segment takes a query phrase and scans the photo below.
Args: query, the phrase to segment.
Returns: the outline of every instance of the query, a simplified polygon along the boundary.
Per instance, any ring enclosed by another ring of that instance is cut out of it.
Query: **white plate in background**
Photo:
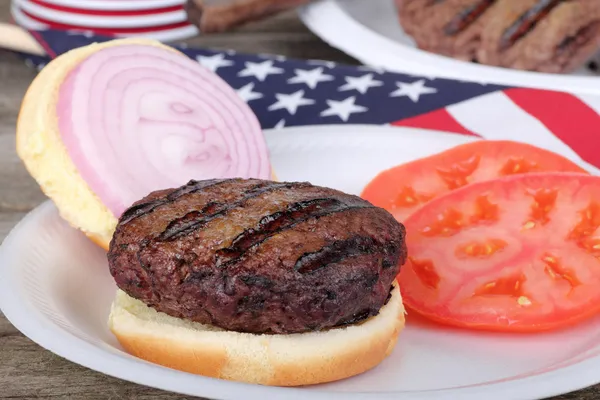
[[[583,69],[574,74],[552,74],[508,69],[483,65],[458,60],[418,49],[411,38],[402,29],[393,0],[319,0],[300,9],[299,15],[308,28],[331,45],[343,51],[366,65],[380,67],[393,71],[425,76],[442,77],[463,80],[472,80],[507,85],[542,88],[571,92],[600,94],[600,76]]]
[[[509,335],[462,330],[409,321],[393,353],[376,368],[361,375],[332,383],[301,388],[280,388],[244,384],[192,375],[148,363],[124,353],[106,325],[109,309],[116,287],[108,271],[105,252],[61,219],[52,203],[47,202],[26,216],[9,235],[0,249],[0,307],[7,318],[22,332],[41,346],[69,360],[100,372],[137,383],[187,395],[224,399],[263,400],[267,398],[308,400],[353,399],[377,400],[390,399],[417,400],[533,400],[571,392],[600,382],[600,317],[566,330],[540,334]],[[290,128],[265,132],[274,167],[281,180],[305,180],[358,194],[370,179],[382,169],[477,139],[472,137],[417,129],[347,125],[341,126]]]

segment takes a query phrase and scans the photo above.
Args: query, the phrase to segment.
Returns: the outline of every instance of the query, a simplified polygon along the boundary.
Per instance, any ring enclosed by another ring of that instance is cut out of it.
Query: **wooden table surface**
[[[171,400],[185,397],[141,386],[100,374],[65,360],[43,349],[25,337],[6,320],[0,312],[0,399],[142,399]],[[0,51],[0,240],[4,239],[12,227],[30,210],[46,199],[23,167],[14,150],[15,146],[14,128],[22,96],[36,73],[34,69],[25,67],[22,61],[13,54]],[[356,64],[355,60],[328,46],[308,31],[296,17],[294,13],[287,13],[275,18],[243,28],[235,32],[190,40],[192,44],[216,48],[229,48],[246,52],[271,53],[300,58],[315,58]],[[600,399],[600,386],[555,398],[583,400]],[[0,0],[0,22],[9,21],[9,0]]]

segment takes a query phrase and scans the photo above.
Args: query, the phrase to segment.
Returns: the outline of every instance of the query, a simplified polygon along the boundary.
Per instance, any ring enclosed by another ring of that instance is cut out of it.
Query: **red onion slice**
[[[117,218],[124,209],[153,190],[180,186],[191,179],[226,178],[233,177],[271,179],[271,171],[266,144],[256,117],[235,91],[215,74],[183,55],[158,47],[139,45],[121,45],[104,48],[91,55],[70,72],[60,88],[57,110],[60,133],[68,153],[79,172],[90,188]]]

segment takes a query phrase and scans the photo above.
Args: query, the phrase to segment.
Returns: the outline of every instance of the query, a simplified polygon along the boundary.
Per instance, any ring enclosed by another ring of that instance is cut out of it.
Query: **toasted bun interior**
[[[323,383],[342,379],[356,375],[375,367],[392,352],[405,322],[405,314],[399,289],[395,286],[390,299],[377,316],[355,325],[318,332],[283,335],[260,335],[234,332],[177,318],[158,312],[118,289],[109,318],[109,327],[127,352],[142,359],[174,369],[205,376],[249,383],[278,386],[296,386]]]

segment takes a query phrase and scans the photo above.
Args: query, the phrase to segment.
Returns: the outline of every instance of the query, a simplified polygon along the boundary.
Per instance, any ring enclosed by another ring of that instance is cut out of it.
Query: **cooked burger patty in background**
[[[377,314],[388,298],[392,284],[406,258],[405,229],[388,212],[352,195],[306,183],[277,182],[258,180],[225,179],[221,180],[193,181],[180,188],[155,192],[136,203],[121,216],[108,252],[109,269],[119,288],[157,310],[172,316],[212,325],[234,331],[254,333],[299,333],[352,324]]]
[[[570,72],[580,67],[600,50],[600,1],[596,0],[396,0],[402,25],[405,31],[414,38],[420,48],[464,60],[517,69],[557,73]]]

